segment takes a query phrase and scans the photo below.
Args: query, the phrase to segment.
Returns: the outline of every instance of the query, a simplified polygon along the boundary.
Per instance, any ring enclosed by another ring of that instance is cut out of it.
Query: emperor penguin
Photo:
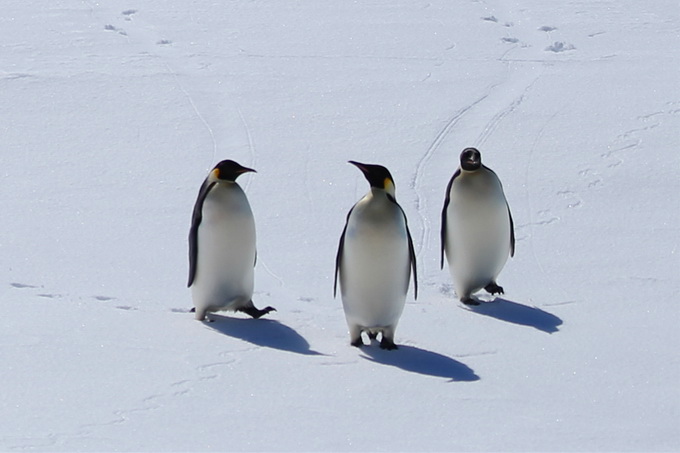
[[[254,285],[254,268],[256,260],[256,236],[254,218],[247,198],[244,192],[236,182],[237,177],[244,173],[256,171],[229,160],[223,160],[214,167],[202,184],[194,207],[189,236],[189,274],[188,285],[191,289],[196,320],[205,320],[208,313],[224,310],[244,312],[256,319],[275,309],[270,307],[261,310],[255,307],[252,301]]]
[[[513,219],[500,181],[495,172],[482,164],[480,152],[474,148],[465,148],[460,155],[460,165],[448,184],[442,213],[441,228],[441,268],[446,256],[458,299],[466,305],[480,305],[471,295],[482,288],[492,294],[503,294],[504,290],[496,281],[509,256],[514,256],[515,244]]]
[[[415,296],[417,299],[417,277],[415,253],[405,213],[395,199],[395,183],[390,173],[384,166],[348,161],[362,171],[370,185],[370,191],[352,207],[347,216],[346,223],[340,239],[336,260],[334,296],[340,283],[343,306],[350,334],[351,346],[363,346],[362,332],[366,332],[370,339],[376,339],[378,334],[382,335],[380,348],[390,350],[397,349],[394,339],[396,327],[403,311],[410,280],[413,274]]]

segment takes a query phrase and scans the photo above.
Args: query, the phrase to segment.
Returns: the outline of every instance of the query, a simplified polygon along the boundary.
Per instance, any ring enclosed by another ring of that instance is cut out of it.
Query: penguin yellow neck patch
[[[216,168],[211,171],[209,178],[212,181],[218,181],[220,176],[220,170],[217,168]]]
[[[391,178],[385,178],[383,185],[385,190],[390,193],[393,194],[394,194],[395,190],[395,186]]]

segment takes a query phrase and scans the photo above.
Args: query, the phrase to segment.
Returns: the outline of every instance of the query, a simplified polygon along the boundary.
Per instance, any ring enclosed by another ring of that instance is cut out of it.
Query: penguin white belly
[[[254,285],[254,267],[256,252],[256,241],[254,219],[246,197],[240,187],[234,185],[230,187],[216,187],[207,195],[203,208],[203,218],[198,230],[197,272],[192,288],[192,295],[197,312],[224,310],[233,310],[251,301]]]
[[[406,228],[402,220],[398,227],[358,228],[351,219],[346,233],[341,271],[341,290],[344,310],[348,323],[364,328],[396,326],[403,311],[410,275],[409,249]]]
[[[493,192],[479,197],[452,197],[447,212],[446,253],[450,271],[459,297],[467,296],[494,281],[502,269],[510,253],[510,220],[507,206],[503,193]]]

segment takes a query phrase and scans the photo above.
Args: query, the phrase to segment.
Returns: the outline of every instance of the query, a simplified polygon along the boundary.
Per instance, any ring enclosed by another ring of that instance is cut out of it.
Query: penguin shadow
[[[305,355],[323,355],[311,349],[308,341],[293,329],[275,320],[269,319],[255,319],[235,318],[212,314],[210,314],[211,322],[204,323],[206,326],[224,335],[239,339],[258,346]]]
[[[538,330],[551,334],[559,331],[559,326],[563,323],[562,319],[550,313],[535,307],[527,306],[501,298],[497,298],[491,302],[482,302],[476,306],[465,306],[465,308],[478,314],[498,319],[506,322],[524,326],[532,327]]]
[[[399,345],[398,350],[392,351],[383,350],[378,347],[374,341],[371,346],[365,346],[360,349],[365,354],[362,358],[373,362],[395,367],[406,371],[429,376],[449,379],[449,382],[472,382],[480,379],[471,368],[464,364],[444,355],[412,346],[406,345]]]

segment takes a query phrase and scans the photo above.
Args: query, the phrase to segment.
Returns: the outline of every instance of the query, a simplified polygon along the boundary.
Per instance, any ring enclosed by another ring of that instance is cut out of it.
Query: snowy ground
[[[0,285],[5,314],[0,319],[0,451],[194,450],[459,451],[680,451],[680,358],[678,354],[680,311],[680,152],[680,10],[676,1],[562,1],[517,0],[321,2],[275,1],[4,0],[0,20],[0,120],[2,234],[0,238]],[[384,164],[395,176],[398,199],[408,216],[418,255],[421,293],[415,302],[411,292],[397,335],[398,351],[350,347],[340,301],[332,298],[334,255],[347,210],[368,188],[348,159]],[[186,282],[188,229],[193,201],[209,167],[228,157],[259,171],[241,178],[259,227],[255,304],[277,306],[278,312],[257,321],[230,314],[209,325],[193,321]],[[500,277],[506,296],[473,311],[455,301],[447,269],[439,270],[439,211],[460,150],[475,145],[503,182],[516,222],[517,252]]]

